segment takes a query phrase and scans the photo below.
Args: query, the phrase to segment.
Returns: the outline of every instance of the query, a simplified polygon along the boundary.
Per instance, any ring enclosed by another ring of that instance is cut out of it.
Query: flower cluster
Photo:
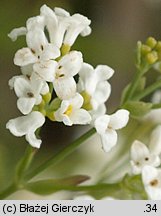
[[[135,140],[131,147],[131,161],[132,173],[135,175],[140,174],[142,175],[142,179],[144,186],[149,198],[155,200],[161,200],[161,169],[155,167],[159,167],[161,165],[161,161],[160,157],[161,153],[161,127],[159,124],[153,131],[150,137],[150,141],[148,147],[143,143],[139,141]]]
[[[79,35],[84,36],[90,35],[91,31],[90,25],[91,21],[85,16],[78,14],[71,15],[66,11],[60,8],[51,9],[47,6],[43,5],[40,10],[40,15],[28,19],[25,27],[16,28],[10,32],[9,36],[14,42],[20,36],[25,35],[27,46],[17,51],[14,57],[14,64],[21,67],[21,75],[15,76],[9,81],[10,88],[14,89],[15,93],[18,98],[17,103],[17,107],[23,116],[10,120],[6,126],[15,136],[26,136],[26,140],[34,147],[39,148],[42,141],[35,136],[35,131],[45,123],[45,117],[47,117],[52,121],[62,122],[69,127],[75,124],[85,125],[90,124],[94,126],[101,137],[104,150],[108,151],[117,143],[117,134],[115,130],[122,128],[127,124],[129,116],[129,112],[125,110],[120,110],[111,115],[105,115],[106,111],[105,102],[109,98],[111,91],[111,86],[108,81],[114,73],[113,69],[105,65],[99,65],[95,68],[83,61],[83,57],[82,52],[70,49]]]

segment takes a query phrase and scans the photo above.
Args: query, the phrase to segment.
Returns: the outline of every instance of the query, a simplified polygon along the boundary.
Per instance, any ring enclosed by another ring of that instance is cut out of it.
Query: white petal
[[[59,62],[59,65],[60,69],[58,69],[57,73],[60,74],[64,74],[66,77],[70,77],[76,75],[79,71],[82,65],[83,61],[81,52],[73,51],[71,51],[71,52],[67,54],[63,57],[61,59]]]
[[[73,123],[69,116],[65,115],[63,115],[63,119],[62,120],[64,124],[68,126],[72,126],[73,124]]]
[[[90,25],[91,21],[86,17],[82,15],[78,14],[73,14],[75,15],[71,16],[69,20],[70,26],[69,26],[64,39],[64,44],[67,44],[71,46],[73,45],[75,41],[79,34],[83,32],[84,34],[84,30]]]
[[[149,184],[153,179],[157,178],[158,174],[158,170],[155,168],[151,166],[145,166],[142,171],[142,179],[145,186],[149,185]]]
[[[160,155],[161,153],[161,125],[158,126],[153,130],[151,135],[150,137],[150,141],[149,148],[151,152],[157,155]]]
[[[15,55],[14,60],[14,64],[20,66],[25,66],[29,64],[36,63],[34,62],[38,61],[37,57],[33,54],[29,48],[23,48],[19,50],[18,50]]]
[[[26,23],[27,29],[29,31],[31,31],[36,28],[39,28],[43,30],[44,28],[44,17],[42,16],[36,16],[29,18]]]
[[[99,105],[105,102],[109,97],[111,93],[111,86],[107,81],[103,81],[103,82],[98,83],[95,91],[92,97],[97,103]]]
[[[115,113],[110,116],[110,121],[109,126],[116,130],[119,129],[120,129],[126,126],[128,122],[129,118],[129,112],[127,110],[121,109],[119,110]]]
[[[84,36],[89,36],[87,35],[91,34],[92,29],[88,26],[81,32],[81,36],[86,37]]]
[[[27,36],[26,34],[26,39],[28,47],[34,51],[37,56],[41,54],[44,48],[48,43],[47,39],[43,30],[39,28],[35,28],[31,31],[28,31]]]
[[[25,115],[30,113],[31,112],[33,107],[34,107],[36,101],[35,98],[19,98],[17,101],[17,106],[18,108],[22,113],[23,114]]]
[[[39,112],[35,111],[36,112],[31,112],[30,114],[26,116],[22,116],[14,119],[9,120],[7,124],[6,123],[6,128],[9,129],[12,134],[16,136],[22,136],[29,133],[30,131],[35,132],[36,130],[37,129],[43,125],[45,121],[45,117]]]
[[[103,115],[105,115],[106,111],[106,107],[105,104],[101,104],[101,106],[100,104],[96,110],[91,110],[89,113],[91,114],[92,120],[91,124],[94,125],[94,121],[99,117]]]
[[[30,78],[30,80],[32,91],[35,97],[37,97],[40,93],[44,85],[45,81],[41,79],[41,77],[37,74],[34,72],[33,72]]]
[[[77,109],[79,110],[75,110],[71,115],[70,118],[73,123],[74,124],[78,124],[82,125],[89,124],[91,120],[91,116],[90,115],[86,110],[82,109]]]
[[[8,35],[8,37],[10,37],[12,41],[16,41],[19,36],[26,35],[27,31],[28,30],[24,27],[19,27],[21,28],[16,28],[11,31]]]
[[[34,63],[34,67],[33,67],[35,72],[44,80],[48,82],[53,82],[54,78],[55,71],[57,66],[57,62],[52,60],[48,61],[42,61],[35,64]]]
[[[45,46],[43,51],[41,55],[41,60],[48,61],[46,60],[51,60],[52,59],[53,60],[60,56],[60,52],[59,48],[52,44],[49,44]]]
[[[14,82],[14,89],[17,96],[18,97],[27,97],[27,93],[32,92],[31,85],[30,81],[26,78],[21,76],[20,76],[16,78]]]
[[[21,67],[21,71],[23,75],[31,76],[31,75],[33,72],[33,64],[29,64]]]
[[[97,75],[97,79],[100,81],[104,81],[109,79],[113,76],[114,72],[114,70],[108,66],[106,65],[98,65],[95,70],[95,71]]]
[[[65,10],[61,8],[57,7],[55,7],[54,10],[56,15],[64,17],[69,17],[70,16],[69,12],[68,12]]]
[[[55,112],[54,113],[54,114],[56,121],[60,121],[59,122],[63,121],[65,111],[67,110],[70,104],[68,100],[63,100],[59,109]]]
[[[74,97],[69,100],[69,103],[76,109],[78,109],[82,107],[83,103],[83,97],[78,93],[76,93]]]
[[[14,87],[15,80],[20,77],[21,77],[21,75],[19,76],[13,76],[10,80],[9,78],[8,84],[10,88],[11,89],[15,88]]]
[[[79,92],[84,91],[84,90],[88,92],[88,94],[93,95],[94,91],[95,93],[96,86],[98,82],[96,78],[97,78],[95,72],[94,73],[94,69],[90,64],[84,63],[83,64],[79,72],[79,76],[80,76],[78,84],[78,90]]]
[[[142,179],[144,186],[149,198],[153,200],[161,200],[161,169],[157,169],[153,167],[149,166],[145,166],[143,169],[142,174]],[[156,185],[152,185],[150,184],[154,181],[156,181],[159,183]]]
[[[149,150],[146,145],[145,145],[141,142],[137,140],[133,142],[131,149],[131,159],[136,162],[141,160],[147,157],[149,157],[150,152],[149,151]]]
[[[100,135],[101,137],[102,145],[105,152],[108,152],[116,145],[117,141],[117,135],[116,131],[109,129],[105,131],[107,132],[105,133]]]
[[[43,95],[47,94],[49,91],[49,87],[47,83],[45,82],[43,82],[43,85],[40,93]]]
[[[108,127],[109,121],[110,123],[110,119],[109,115],[104,115],[99,117],[95,120],[94,124],[97,132],[97,133],[102,134],[104,134],[106,131]]]
[[[71,98],[74,97],[74,96],[76,92],[76,83],[73,77],[69,78],[61,78],[55,79],[53,83],[55,91],[58,97],[63,100],[66,100]]]
[[[32,147],[36,148],[40,148],[40,146],[42,142],[42,140],[41,139],[37,139],[35,133],[33,132],[28,132],[30,133],[26,134],[26,139],[30,144]]]
[[[55,12],[45,5],[43,6],[42,6],[40,10],[41,12],[41,16],[43,16],[44,17],[46,26],[49,33],[50,42],[60,48],[62,45],[64,37],[64,35],[66,31],[69,24],[67,21],[67,19],[69,15],[65,10],[57,8],[55,8]]]
[[[6,128],[9,129],[12,134],[18,137],[20,137],[26,134],[26,133],[28,129],[26,126],[26,121],[25,123],[26,117],[27,116],[22,116],[24,117],[20,117],[13,119],[9,120],[6,125]],[[28,124],[27,125],[28,127]]]

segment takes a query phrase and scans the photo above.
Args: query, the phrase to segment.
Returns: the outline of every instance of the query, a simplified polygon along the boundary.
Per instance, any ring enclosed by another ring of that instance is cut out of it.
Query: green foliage
[[[63,190],[64,187],[73,186],[77,185],[88,180],[89,178],[89,176],[83,175],[75,175],[77,176],[72,176],[67,178],[59,179],[52,179],[42,180],[26,184],[25,189],[37,194],[43,195],[47,195],[52,194],[60,190]]]
[[[135,117],[139,117],[143,116],[148,113],[151,109],[153,104],[151,103],[147,103],[140,101],[131,101],[127,102],[124,106],[124,108],[128,110],[130,112],[131,116]]]

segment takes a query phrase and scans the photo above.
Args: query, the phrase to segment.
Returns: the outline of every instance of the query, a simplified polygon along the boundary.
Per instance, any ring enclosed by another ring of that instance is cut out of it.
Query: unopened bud
[[[153,51],[151,52],[146,55],[146,59],[149,64],[154,64],[158,59],[158,53],[155,51]]]
[[[150,52],[151,52],[151,47],[147,46],[149,45],[144,45],[144,43],[141,47],[141,51],[143,55],[145,55]]]
[[[146,42],[147,45],[153,49],[156,45],[157,43],[158,42],[154,39],[156,38],[150,37],[149,37]]]
[[[158,41],[156,46],[156,50],[159,51],[161,51],[161,41]]]

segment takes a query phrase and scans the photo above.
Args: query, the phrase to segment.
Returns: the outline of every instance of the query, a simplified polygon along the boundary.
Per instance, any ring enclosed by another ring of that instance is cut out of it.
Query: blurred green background
[[[83,52],[84,57],[84,61],[96,66],[98,64],[106,64],[115,69],[115,74],[111,80],[112,88],[112,92],[111,97],[107,103],[108,110],[113,110],[119,103],[121,91],[131,78],[135,70],[134,63],[134,51],[137,40],[144,40],[149,36],[153,36],[157,39],[161,39],[161,0],[99,0],[50,0],[46,1],[38,0],[15,0],[9,1],[1,0],[0,13],[0,24],[1,28],[0,39],[1,44],[0,55],[0,69],[1,73],[0,84],[0,156],[0,182],[1,188],[5,187],[12,180],[15,164],[22,155],[27,144],[23,138],[18,138],[11,135],[5,128],[6,122],[10,119],[20,115],[16,107],[16,97],[12,91],[8,87],[8,80],[13,76],[20,73],[20,69],[13,64],[14,53],[20,48],[25,46],[25,38],[21,37],[14,43],[6,36],[13,28],[23,26],[28,18],[39,14],[39,9],[41,5],[46,4],[51,8],[58,7],[62,7],[72,13],[80,13],[92,20],[92,34],[84,38],[79,37],[74,46],[74,48]],[[47,121],[42,131],[42,135],[43,143],[34,165],[42,162],[52,154],[60,149],[76,137],[85,129],[81,127],[76,127],[68,128],[60,124],[55,124]],[[89,162],[90,158],[85,156],[78,150],[73,156],[67,159],[67,167],[62,163],[54,172],[59,177],[59,169],[66,174],[70,173],[73,168],[72,164],[78,165],[79,167],[83,166],[85,162]],[[91,161],[93,160],[91,156]]]

